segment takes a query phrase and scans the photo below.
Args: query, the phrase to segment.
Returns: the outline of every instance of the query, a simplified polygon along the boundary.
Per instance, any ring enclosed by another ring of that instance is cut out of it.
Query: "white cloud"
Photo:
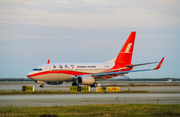
[[[180,0],[152,0],[149,2],[154,2],[152,3],[157,4],[161,6],[166,6],[173,5],[180,2],[178,1]]]
[[[151,11],[144,11],[133,9],[126,10],[122,9],[114,9],[114,12],[116,13],[104,14],[60,14],[56,13],[52,14],[47,13],[44,15],[41,14],[41,15],[45,20],[40,21],[39,24],[44,25],[54,26],[67,27],[73,27],[92,28],[108,28],[127,27],[147,27],[166,26],[180,26],[180,20],[179,18],[175,18],[168,16],[163,15],[163,14]]]
[[[30,1],[26,0],[3,0],[1,1],[9,4],[18,4],[16,3],[24,4],[33,5],[38,3],[38,0],[37,1],[33,0]]]
[[[131,8],[127,5],[125,5],[126,1],[122,4],[128,7],[121,7],[117,8],[120,4],[120,2],[116,1],[109,5],[107,4],[111,1],[105,0],[84,0],[87,4],[85,5],[82,1],[78,0],[74,1],[52,1],[54,2],[46,1],[37,0],[39,1],[29,1],[19,0],[15,1],[9,0],[7,1],[2,1],[10,4],[14,4],[14,6],[7,9],[8,13],[0,15],[0,23],[23,24],[34,24],[50,26],[63,27],[69,27],[92,28],[107,28],[130,27],[143,27],[176,26],[180,26],[180,17],[173,17],[157,10],[149,9],[145,9],[144,3],[142,6],[144,7],[135,7]],[[22,4],[30,5],[25,8]],[[90,3],[101,4],[97,6]],[[154,4],[158,4],[161,2],[153,2]],[[116,4],[114,9],[112,4]],[[78,6],[79,6],[84,9],[79,9]],[[82,3],[80,4],[71,4],[74,3]],[[53,9],[53,5],[57,4]],[[16,6],[17,2],[20,5]],[[88,9],[84,7],[87,5]],[[50,5],[52,7],[46,7]],[[131,6],[133,4],[128,4]],[[57,6],[60,5],[60,7]],[[42,9],[47,8],[48,9]],[[175,3],[170,3],[173,4]]]
[[[10,10],[11,14],[5,14],[0,16],[1,21],[0,22],[9,23],[16,23],[21,24],[19,23],[31,24],[35,24],[51,26],[66,27],[71,27],[92,28],[107,28],[128,27],[147,27],[166,26],[180,26],[180,18],[174,18],[157,12],[134,9],[109,9],[115,12],[114,13],[104,14],[92,14],[88,13],[82,14],[68,14],[50,13],[46,11],[35,10],[31,10],[23,8],[14,8],[14,10]]]
[[[100,4],[104,5],[108,3],[107,2],[110,0],[82,0],[89,4],[93,3]]]

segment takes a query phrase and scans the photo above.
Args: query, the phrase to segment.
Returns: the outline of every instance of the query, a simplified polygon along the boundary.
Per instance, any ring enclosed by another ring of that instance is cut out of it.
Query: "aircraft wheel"
[[[94,85],[96,87],[99,85],[95,82]]]
[[[43,88],[44,86],[44,84],[40,84],[40,87]]]
[[[91,87],[97,87],[99,85],[95,82],[92,86],[91,84]]]

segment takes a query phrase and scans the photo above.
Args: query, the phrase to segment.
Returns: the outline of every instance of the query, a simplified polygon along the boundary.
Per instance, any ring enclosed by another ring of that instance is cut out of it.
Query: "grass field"
[[[43,107],[0,107],[0,116],[3,117],[72,117],[76,116],[89,117],[126,117],[137,116],[155,117],[157,116],[162,117],[166,116],[179,117],[180,115],[180,105],[170,105],[166,104],[162,105],[158,104],[157,105],[153,104],[136,104],[120,105],[116,105],[112,104],[110,105],[95,105],[75,106],[63,106]]]

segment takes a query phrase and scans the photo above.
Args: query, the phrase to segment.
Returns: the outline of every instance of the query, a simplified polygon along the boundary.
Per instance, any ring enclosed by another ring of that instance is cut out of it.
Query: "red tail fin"
[[[131,62],[133,51],[135,38],[136,32],[131,32],[131,33],[128,38],[120,52],[115,61],[115,63],[122,64],[127,64],[125,65],[130,64],[131,64]]]

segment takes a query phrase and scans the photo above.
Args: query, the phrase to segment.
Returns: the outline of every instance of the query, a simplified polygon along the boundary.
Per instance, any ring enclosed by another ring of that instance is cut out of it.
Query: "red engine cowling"
[[[84,75],[80,75],[82,76],[77,76],[77,83],[83,85],[90,85],[94,84],[95,80],[92,76]]]

